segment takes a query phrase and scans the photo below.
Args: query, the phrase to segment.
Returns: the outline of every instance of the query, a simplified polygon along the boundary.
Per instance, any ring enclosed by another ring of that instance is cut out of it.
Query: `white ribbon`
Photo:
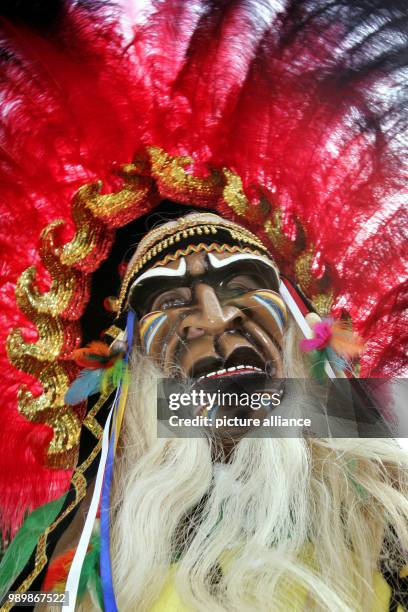
[[[282,281],[280,285],[279,291],[284,301],[288,307],[295,320],[305,337],[305,338],[309,339],[313,338],[313,332],[311,328],[306,320],[292,296],[286,286]],[[337,378],[335,373],[332,368],[332,367],[328,361],[326,361],[325,366],[325,370],[328,376],[333,379]]]
[[[65,589],[68,593],[68,605],[65,612],[75,612],[75,607],[81,572],[83,564],[85,558],[92,533],[99,505],[105,469],[109,446],[109,431],[113,410],[114,402],[107,419],[103,432],[101,454],[93,494],[84,526],[69,572]]]

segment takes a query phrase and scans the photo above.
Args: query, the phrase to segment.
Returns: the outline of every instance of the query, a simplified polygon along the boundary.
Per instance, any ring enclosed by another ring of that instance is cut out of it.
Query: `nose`
[[[195,308],[193,313],[185,318],[182,322],[182,330],[186,335],[186,339],[194,339],[206,334],[212,335],[216,336],[231,328],[238,327],[242,321],[242,314],[240,310],[234,306],[230,305],[223,306],[220,302],[215,290],[210,286],[203,283],[198,283],[195,288]]]

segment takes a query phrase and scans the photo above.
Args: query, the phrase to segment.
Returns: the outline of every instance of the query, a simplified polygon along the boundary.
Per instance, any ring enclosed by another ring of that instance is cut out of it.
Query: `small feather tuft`
[[[113,388],[117,388],[121,382],[123,382],[126,378],[127,370],[127,366],[123,358],[117,359],[113,366],[106,370],[104,372],[101,383],[101,390],[104,394]]]
[[[78,349],[72,353],[72,357],[78,365],[87,369],[110,368],[118,357],[117,355],[111,353],[109,346],[102,342],[98,341],[92,341],[87,347]]]
[[[334,321],[332,328],[332,334],[330,340],[330,346],[336,354],[345,359],[351,359],[358,356],[362,351],[364,347],[364,341],[356,334],[342,321]]]
[[[90,396],[99,393],[104,370],[105,369],[86,369],[81,371],[78,377],[73,381],[65,395],[65,402],[69,405],[76,405],[84,401]]]

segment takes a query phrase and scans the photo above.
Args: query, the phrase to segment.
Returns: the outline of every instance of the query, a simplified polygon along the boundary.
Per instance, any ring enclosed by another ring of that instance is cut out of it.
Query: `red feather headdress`
[[[218,2],[170,0],[161,2],[103,4],[69,3],[46,33],[4,19],[2,24],[0,153],[2,276],[0,328],[2,352],[0,460],[1,519],[3,530],[15,529],[26,511],[61,494],[68,487],[84,411],[64,407],[64,392],[78,371],[71,353],[81,345],[80,319],[89,300],[91,275],[109,255],[116,229],[146,213],[164,198],[212,209],[249,227],[268,243],[284,273],[293,277],[321,313],[347,314],[367,345],[361,360],[361,376],[395,376],[405,367],[406,315],[404,232],[407,226],[402,158],[404,118],[401,110],[402,78],[399,22],[405,10],[396,4],[358,1],[308,1],[273,3],[244,0]]]

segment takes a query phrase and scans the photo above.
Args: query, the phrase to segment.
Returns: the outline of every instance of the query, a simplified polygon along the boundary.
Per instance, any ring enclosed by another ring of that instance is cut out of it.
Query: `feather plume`
[[[330,317],[317,322],[313,326],[313,338],[309,339],[303,339],[300,343],[301,349],[306,352],[311,352],[311,370],[313,378],[320,378],[325,376],[324,364],[327,360],[336,368],[343,370],[349,367],[348,360],[352,359],[360,355],[364,347],[364,343],[360,337],[352,331],[350,325],[338,320],[334,321]]]
[[[111,389],[117,388],[124,379],[126,375],[127,371],[127,365],[123,359],[117,359],[113,366],[106,370],[104,372],[101,383],[101,389],[102,393],[107,393]]]
[[[49,592],[53,591],[56,592],[63,590],[63,586],[65,585],[67,578],[76,550],[76,548],[72,548],[67,551],[55,559],[49,566],[42,587],[43,590]]]
[[[27,563],[37,544],[39,537],[54,520],[60,511],[65,501],[66,494],[54,500],[35,509],[26,519],[5,553],[0,564],[0,593],[6,593],[11,585]]]
[[[95,590],[100,608],[103,609],[103,598],[101,581],[99,572],[100,556],[100,537],[98,532],[92,536],[88,551],[85,557],[83,566],[82,567],[78,589],[78,596],[80,600],[87,590]]]
[[[329,270],[335,299],[333,315],[346,310],[367,346],[361,359],[361,376],[392,376],[406,370],[407,314],[407,290],[404,254],[406,250],[406,171],[402,162],[406,156],[405,47],[406,7],[401,0],[313,0],[286,2],[182,0],[146,1],[141,12],[124,0],[91,3],[66,1],[52,30],[43,33],[15,23],[2,22],[1,81],[0,141],[2,284],[0,294],[0,343],[4,347],[10,328],[20,327],[27,342],[36,340],[36,330],[16,307],[14,292],[18,276],[28,267],[39,263],[38,234],[49,221],[65,219],[67,234],[74,228],[69,205],[74,192],[85,182],[101,179],[107,192],[118,187],[118,178],[112,171],[112,162],[129,163],[138,150],[147,145],[159,146],[172,155],[189,155],[192,160],[189,171],[204,177],[210,169],[228,167],[240,175],[250,211],[257,211],[266,201],[281,208],[284,239],[294,238],[297,216],[318,255],[313,265],[317,274]],[[3,425],[0,435],[1,522],[4,529],[18,527],[26,510],[60,495],[69,484],[71,472],[44,468],[44,457],[53,433],[51,428],[27,421],[17,410],[17,392],[22,383],[35,393],[34,380],[10,367],[4,350],[1,357],[0,418]],[[36,279],[39,292],[47,288],[48,274],[40,267]],[[225,203],[213,202],[209,205],[228,218],[235,215]],[[279,264],[290,277],[290,259],[281,258]]]

